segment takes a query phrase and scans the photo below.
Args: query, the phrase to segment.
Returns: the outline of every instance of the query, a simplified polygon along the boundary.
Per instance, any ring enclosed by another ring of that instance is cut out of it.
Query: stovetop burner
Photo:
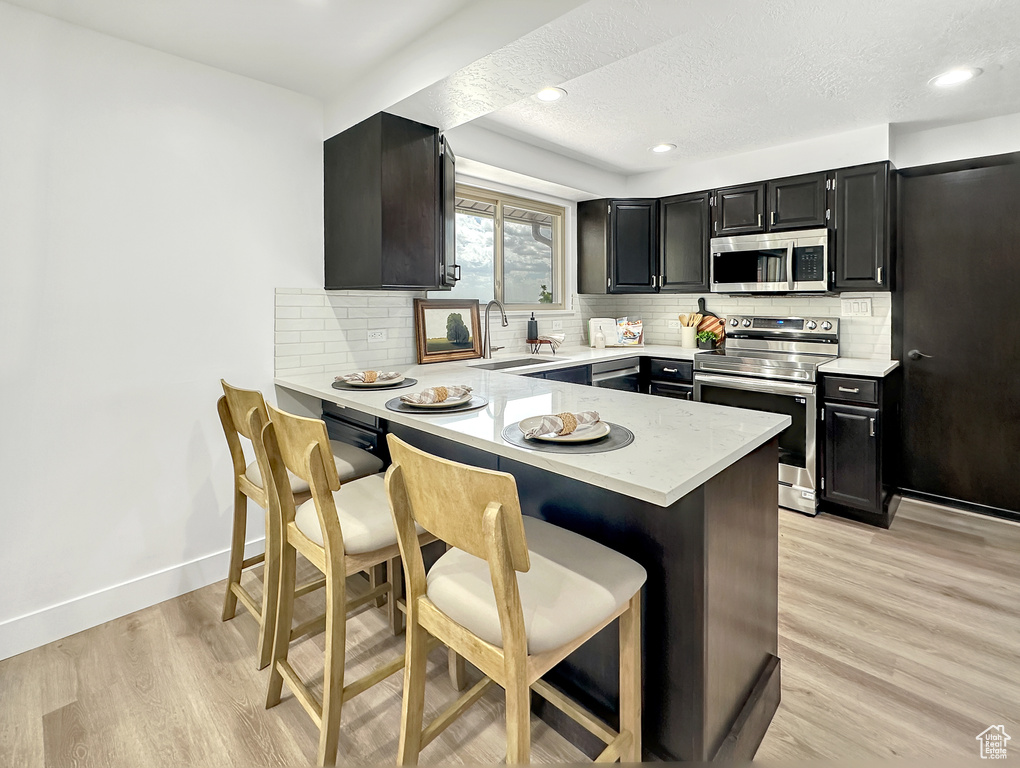
[[[810,317],[730,317],[726,324],[725,348],[695,355],[694,370],[769,378],[808,381],[816,381],[817,367],[838,357],[838,319]]]

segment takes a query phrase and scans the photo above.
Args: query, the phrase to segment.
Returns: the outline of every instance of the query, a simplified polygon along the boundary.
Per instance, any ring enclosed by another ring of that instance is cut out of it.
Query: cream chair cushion
[[[373,551],[397,543],[396,533],[385,487],[384,472],[342,484],[340,490],[333,493],[346,553],[355,554]],[[296,508],[295,524],[307,537],[320,546],[324,546],[323,536],[313,498]]]
[[[330,445],[341,482],[357,479],[379,472],[383,469],[383,461],[366,450],[344,443],[331,440]],[[262,489],[262,477],[257,462],[252,462],[246,468],[245,476],[254,485]],[[297,494],[309,492],[309,484],[288,470],[293,493]]]
[[[602,623],[628,601],[646,581],[646,569],[629,558],[586,538],[533,517],[524,516],[523,520],[531,564],[530,571],[517,574],[518,583],[530,655],[560,647]],[[457,549],[452,549],[439,558],[427,574],[427,596],[449,617],[493,645],[502,648],[502,634],[487,561]]]

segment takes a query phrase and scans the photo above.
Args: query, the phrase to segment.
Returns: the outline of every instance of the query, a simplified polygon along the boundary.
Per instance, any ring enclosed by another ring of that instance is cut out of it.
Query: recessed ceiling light
[[[540,101],[547,102],[553,102],[559,100],[568,94],[564,89],[556,87],[546,87],[535,94]]]
[[[669,143],[662,143],[649,148],[649,151],[656,153],[664,153],[669,152],[676,149],[676,145]]]
[[[978,68],[958,68],[943,73],[929,80],[929,84],[938,87],[947,87],[960,84],[968,81],[976,77],[982,73],[982,70]]]

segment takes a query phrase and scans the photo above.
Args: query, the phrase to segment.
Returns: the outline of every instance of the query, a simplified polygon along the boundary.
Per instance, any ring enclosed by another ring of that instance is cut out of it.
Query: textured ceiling
[[[916,126],[955,123],[1020,112],[1020,0],[504,0],[7,0],[15,4],[150,47],[317,97],[325,102],[329,134],[383,108],[448,129],[468,122],[619,174],[628,175],[876,125],[892,124]],[[941,92],[925,84],[934,75],[960,64],[981,67],[986,72],[974,82]],[[551,105],[538,102],[531,94],[551,83],[567,89],[568,97]],[[653,156],[647,148],[661,142],[675,143],[678,151]]]
[[[470,4],[471,0],[237,0],[9,0],[7,2],[139,44],[325,100],[343,91],[346,85],[378,63],[379,59],[392,54]]]
[[[616,172],[630,174],[881,124],[944,124],[1020,112],[1020,3],[1015,0],[855,0],[846,4],[813,0],[728,1],[594,0],[397,105],[396,109],[431,117],[447,128],[469,119],[483,127]],[[976,81],[954,89],[936,90],[926,84],[933,75],[962,64],[986,70]],[[529,95],[547,83],[562,86],[570,95],[558,103],[544,104]],[[655,156],[647,148],[661,142],[676,143],[677,151]]]

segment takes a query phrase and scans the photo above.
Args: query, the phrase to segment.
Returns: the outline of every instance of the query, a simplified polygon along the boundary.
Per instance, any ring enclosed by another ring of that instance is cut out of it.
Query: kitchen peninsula
[[[513,374],[590,362],[593,350],[509,373],[473,368],[486,360],[400,368],[419,383],[406,390],[351,391],[332,389],[333,373],[275,378],[279,389],[320,400],[330,422],[375,433],[392,432],[425,450],[453,459],[515,475],[524,512],[590,537],[640,562],[649,573],[644,598],[643,744],[647,757],[668,760],[751,759],[769,724],[780,698],[780,664],[777,655],[777,436],[790,422],[790,417],[519,376]],[[503,428],[531,415],[597,410],[605,421],[625,426],[636,435],[633,444],[610,452],[577,455],[533,451],[510,444],[502,438]],[[614,726],[617,707],[616,632],[614,626],[603,631],[546,677],[551,682]],[[408,413],[386,410],[385,403],[396,396],[430,386],[466,384],[489,402],[483,409],[458,413]],[[539,713],[585,750],[588,733],[540,708]],[[607,358],[623,354],[653,354],[648,350],[598,352]]]

